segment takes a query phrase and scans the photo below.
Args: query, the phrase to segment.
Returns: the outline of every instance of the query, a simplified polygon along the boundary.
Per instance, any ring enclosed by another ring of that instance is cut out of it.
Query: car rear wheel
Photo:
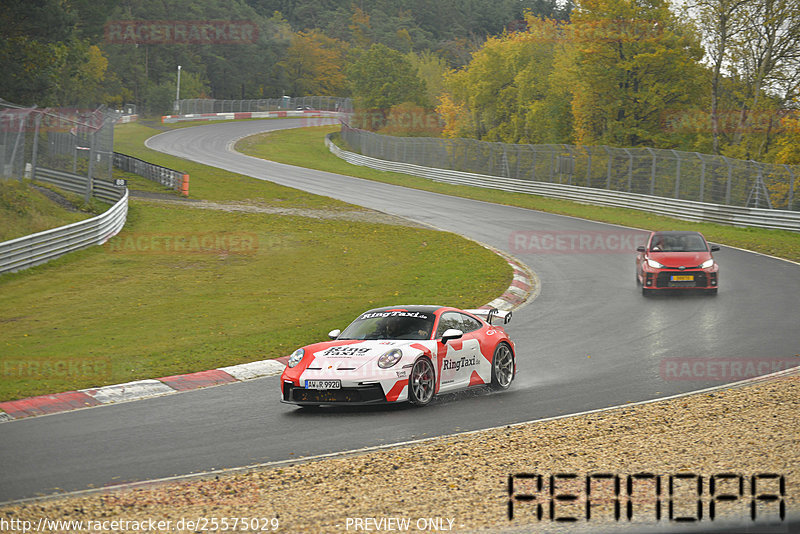
[[[492,362],[492,369],[491,384],[494,389],[507,389],[510,385],[514,377],[514,356],[512,351],[506,343],[500,343],[495,350]]]
[[[427,405],[432,399],[434,395],[435,385],[435,374],[433,366],[430,360],[425,357],[420,357],[414,364],[411,371],[409,379],[409,401],[413,404],[419,406]]]

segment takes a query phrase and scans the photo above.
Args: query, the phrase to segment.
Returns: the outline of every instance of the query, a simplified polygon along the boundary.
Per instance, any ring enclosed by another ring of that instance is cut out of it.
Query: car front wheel
[[[492,362],[492,371],[491,384],[494,389],[507,389],[510,385],[514,377],[514,356],[512,351],[508,345],[500,343],[495,350]]]
[[[430,360],[425,357],[420,357],[414,364],[411,371],[409,379],[409,401],[413,404],[419,406],[427,405],[432,399],[434,395],[435,385],[435,374],[433,366]]]

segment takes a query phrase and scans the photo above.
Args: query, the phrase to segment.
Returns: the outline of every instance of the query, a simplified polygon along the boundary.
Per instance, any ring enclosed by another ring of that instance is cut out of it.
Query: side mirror
[[[715,244],[712,244],[710,247],[710,251],[713,252],[721,251],[720,250],[720,246]]]
[[[455,329],[448,329],[443,334],[441,342],[444,344],[451,340],[460,339],[464,335],[462,330]]]
[[[328,335],[330,339],[334,340],[341,334],[341,330],[337,329],[336,329],[329,332]]]
[[[646,250],[645,246],[641,245],[643,246],[638,246],[636,249],[636,251],[642,253],[646,252]]]

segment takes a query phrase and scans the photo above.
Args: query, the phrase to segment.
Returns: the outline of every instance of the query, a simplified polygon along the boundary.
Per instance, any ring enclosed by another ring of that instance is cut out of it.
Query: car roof
[[[369,310],[363,313],[379,312],[396,311],[400,310],[412,312],[433,313],[441,309],[448,308],[450,307],[435,305],[399,305],[397,306],[388,306]]]
[[[652,233],[653,236],[657,235],[666,236],[674,236],[693,235],[697,235],[702,237],[702,233],[695,231],[656,231]]]

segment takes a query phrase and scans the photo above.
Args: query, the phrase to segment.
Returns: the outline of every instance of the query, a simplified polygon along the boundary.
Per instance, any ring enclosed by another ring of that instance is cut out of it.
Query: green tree
[[[423,107],[429,107],[425,92],[425,85],[409,61],[399,52],[380,44],[374,44],[347,67],[347,79],[357,108],[365,110],[376,110],[385,118],[392,107],[403,102],[410,102]]]
[[[75,41],[67,45],[61,45],[58,56],[59,62],[56,79],[55,97],[58,103],[80,107],[95,107],[99,104],[108,101],[105,96],[104,85],[108,63],[107,59],[96,45],[89,45],[87,41]]]
[[[76,17],[68,8],[67,4],[58,0],[43,0],[34,2],[29,0],[5,0],[0,11],[0,73],[0,97],[19,104],[58,105],[56,93],[60,68],[66,55],[67,43],[74,40]]]
[[[517,143],[566,142],[570,134],[569,97],[559,90],[554,65],[562,43],[559,38],[560,29],[556,21],[538,19],[530,15],[526,31],[515,32],[488,39],[485,45],[473,55],[472,61],[464,69],[451,72],[446,79],[446,92],[438,109],[446,120],[445,135]]]
[[[209,97],[223,99],[268,98],[282,96],[287,84],[282,69],[276,67],[290,44],[292,33],[287,22],[278,14],[272,13],[268,16],[260,16],[242,0],[172,0],[168,3],[157,0],[141,0],[120,5],[109,15],[109,20],[215,20],[248,21],[256,25],[258,32],[250,41],[234,44],[221,43],[199,44],[143,43],[139,44],[106,42],[101,46],[109,61],[109,69],[119,80],[122,85],[130,88],[134,95],[134,102],[142,106],[145,112],[163,113],[164,103],[167,99],[167,87],[172,86],[173,100],[177,66],[181,65],[184,72],[193,73],[203,80],[203,93]],[[190,96],[182,91],[181,96]]]
[[[446,60],[437,54],[428,50],[424,50],[418,53],[410,52],[404,56],[414,68],[420,78],[424,81],[426,89],[426,98],[429,103],[437,103],[444,91],[445,85],[445,76],[449,70]]]

